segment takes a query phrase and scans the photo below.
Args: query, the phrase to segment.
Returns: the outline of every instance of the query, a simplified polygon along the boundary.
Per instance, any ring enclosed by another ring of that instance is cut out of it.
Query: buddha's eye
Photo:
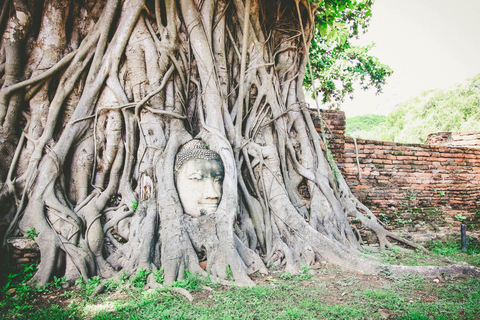
[[[224,177],[223,178],[223,174],[221,174],[215,173],[217,174],[213,174],[212,177],[215,182],[222,182]]]
[[[191,174],[193,175],[189,176],[189,180],[195,181],[199,181],[202,180],[202,176],[198,174]]]

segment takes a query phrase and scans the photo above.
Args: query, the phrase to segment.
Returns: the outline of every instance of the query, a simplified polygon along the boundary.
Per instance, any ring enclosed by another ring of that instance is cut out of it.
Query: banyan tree
[[[106,279],[120,273],[132,274],[138,271],[163,269],[166,284],[183,277],[185,271],[210,276],[212,280],[224,281],[230,273],[238,285],[252,285],[251,274],[268,272],[266,266],[275,265],[291,272],[320,260],[349,269],[372,274],[387,269],[395,273],[410,272],[428,273],[458,271],[454,268],[386,266],[359,252],[359,237],[348,221],[354,217],[376,233],[381,247],[391,247],[392,239],[414,247],[418,246],[400,238],[380,225],[371,211],[356,199],[334,165],[327,160],[325,143],[315,129],[302,87],[319,3],[305,0],[77,0],[4,0],[0,18],[1,43],[0,60],[0,165],[2,217],[11,221],[5,237],[33,232],[42,256],[32,284],[45,284],[55,275],[64,275],[68,281],[98,275]],[[475,268],[463,267],[462,271],[478,273]]]

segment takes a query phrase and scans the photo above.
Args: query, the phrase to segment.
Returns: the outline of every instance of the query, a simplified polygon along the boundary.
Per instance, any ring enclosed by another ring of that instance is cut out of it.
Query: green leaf
[[[321,36],[323,37],[327,37],[329,28],[328,24],[324,24],[320,26],[319,31]]]

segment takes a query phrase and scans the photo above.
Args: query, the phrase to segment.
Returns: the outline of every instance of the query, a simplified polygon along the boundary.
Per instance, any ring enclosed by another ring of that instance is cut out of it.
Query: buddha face
[[[201,159],[193,158],[184,163],[178,171],[176,181],[179,197],[185,213],[195,218],[203,215],[210,214],[215,212],[221,199],[222,191],[222,185],[224,174],[224,169],[220,160],[212,159]]]

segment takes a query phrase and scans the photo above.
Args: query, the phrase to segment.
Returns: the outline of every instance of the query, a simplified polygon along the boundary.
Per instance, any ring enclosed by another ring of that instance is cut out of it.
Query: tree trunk
[[[0,174],[3,182],[0,196],[4,218],[11,221],[7,236],[35,229],[42,260],[31,283],[43,285],[54,275],[64,274],[69,281],[99,275],[106,278],[115,276],[119,271],[131,274],[141,269],[164,269],[166,284],[183,277],[185,271],[207,275],[224,282],[231,274],[238,285],[252,285],[251,273],[266,272],[266,265],[276,265],[292,272],[319,259],[362,272],[378,272],[385,268],[382,264],[360,256],[358,249],[360,245],[349,224],[348,217],[356,217],[377,232],[381,247],[392,246],[386,237],[405,242],[379,225],[371,212],[356,200],[341,176],[337,176],[325,156],[326,148],[315,130],[303,93],[302,84],[317,6],[305,0],[275,1],[249,0],[107,0],[101,1],[11,0],[2,8],[0,27],[3,31],[0,60],[0,136],[2,140]],[[176,183],[181,159],[177,155],[192,138],[199,140],[201,152],[221,159],[222,177],[211,181],[222,189],[215,197],[214,210],[195,216],[186,213],[186,200],[180,198]],[[392,268],[401,272],[413,272],[407,268]],[[206,260],[206,271],[199,266]]]

